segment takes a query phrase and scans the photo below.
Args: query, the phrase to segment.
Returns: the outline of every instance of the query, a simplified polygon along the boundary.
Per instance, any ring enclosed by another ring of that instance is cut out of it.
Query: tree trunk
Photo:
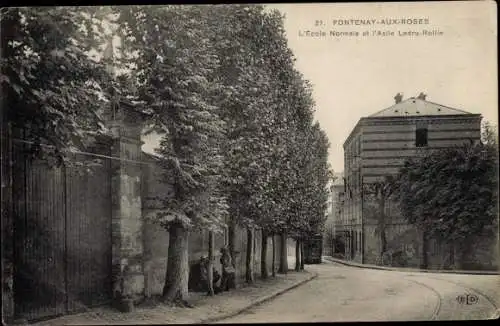
[[[449,269],[454,267],[456,262],[455,261],[455,244],[448,248],[449,253],[448,254],[449,258],[447,263],[445,264],[442,263],[441,269]]]
[[[383,194],[381,200],[380,198],[379,206],[380,212],[379,221],[379,225],[380,241],[381,245],[380,250],[381,250],[380,255],[382,258],[387,249],[387,243],[385,231],[385,198],[383,198]]]
[[[295,252],[296,259],[295,264],[295,271],[300,271],[301,260],[300,249],[300,240],[297,239],[296,241]]]
[[[189,232],[179,223],[173,223],[169,229],[169,242],[167,268],[165,282],[162,297],[164,301],[175,302],[183,302],[187,299],[188,293],[189,261],[188,263],[188,238]]]
[[[272,277],[276,277],[276,247],[275,234],[273,234],[272,237],[272,251],[273,249],[272,258]]]
[[[266,231],[262,230],[261,254],[261,275],[262,279],[268,279],[267,258],[268,236],[268,235]]]
[[[420,266],[421,269],[427,269],[428,267],[428,238],[427,233],[424,229],[422,236],[422,260]]]
[[[253,259],[254,255],[254,244],[253,231],[251,228],[247,228],[247,244],[246,265],[246,281],[249,285],[254,283]]]
[[[467,269],[467,261],[469,257],[470,251],[470,247],[468,239],[464,239],[458,243],[458,256],[457,263],[455,267],[455,269],[462,270]]]
[[[300,241],[300,258],[301,256],[300,265],[300,270],[304,270],[305,261],[304,252],[304,240]]]
[[[236,261],[235,247],[236,239],[236,234],[235,230],[236,228],[236,224],[234,220],[234,217],[231,217],[229,222],[228,231],[228,248],[232,261],[232,262],[235,267]]]
[[[287,233],[288,232],[284,231],[281,234],[281,243],[280,262],[279,273],[283,274],[287,274],[288,270],[288,261],[287,256],[288,258],[287,251]]]
[[[214,235],[213,231],[209,231],[208,237],[209,236],[208,242],[209,240],[208,253],[208,261],[209,259],[208,266],[208,291],[207,295],[212,296],[214,296],[213,276],[214,256]]]
[[[380,255],[383,256],[387,249],[387,241],[385,231],[383,227],[381,230],[380,238],[381,244],[381,251]]]

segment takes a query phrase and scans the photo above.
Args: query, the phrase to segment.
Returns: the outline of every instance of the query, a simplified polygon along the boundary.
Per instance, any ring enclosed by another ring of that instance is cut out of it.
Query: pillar
[[[112,262],[113,284],[113,297],[117,303],[124,298],[136,300],[143,296],[144,290],[143,253],[142,230],[143,224],[142,220],[141,183],[141,131],[140,114],[131,107],[125,104],[121,104],[109,125],[113,136],[113,144],[111,150],[112,160],[111,164],[112,168],[111,182],[112,190]]]

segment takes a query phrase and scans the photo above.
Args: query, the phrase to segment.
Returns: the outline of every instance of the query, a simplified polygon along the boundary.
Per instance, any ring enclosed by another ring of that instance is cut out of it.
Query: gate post
[[[142,143],[140,139],[142,126],[140,122],[140,113],[136,112],[131,105],[122,102],[109,126],[113,135],[113,143],[110,155],[115,158],[111,161],[112,220],[112,255],[113,299],[116,304],[121,305],[139,299],[144,293],[143,251],[142,236],[142,226],[141,177],[141,147]]]

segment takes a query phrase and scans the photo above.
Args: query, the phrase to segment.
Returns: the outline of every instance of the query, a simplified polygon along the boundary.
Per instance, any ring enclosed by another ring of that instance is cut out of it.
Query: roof
[[[453,108],[425,100],[421,98],[410,97],[410,98],[395,104],[390,107],[377,112],[367,117],[362,117],[357,123],[349,135],[344,142],[343,147],[345,148],[352,138],[359,130],[361,124],[374,118],[373,120],[388,118],[392,119],[412,117],[413,120],[416,117],[430,117],[434,116],[453,117],[467,116],[480,117],[482,114],[475,114],[462,110]]]
[[[376,112],[368,117],[389,117],[422,116],[432,116],[455,115],[463,115],[472,114],[472,113],[442,105],[428,101],[418,98],[410,97],[410,98],[395,104],[390,107],[383,110]]]

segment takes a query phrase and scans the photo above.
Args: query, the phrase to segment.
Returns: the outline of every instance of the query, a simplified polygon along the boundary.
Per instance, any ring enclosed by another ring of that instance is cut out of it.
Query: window
[[[427,128],[418,128],[416,131],[416,147],[424,147],[428,145],[428,132]]]

